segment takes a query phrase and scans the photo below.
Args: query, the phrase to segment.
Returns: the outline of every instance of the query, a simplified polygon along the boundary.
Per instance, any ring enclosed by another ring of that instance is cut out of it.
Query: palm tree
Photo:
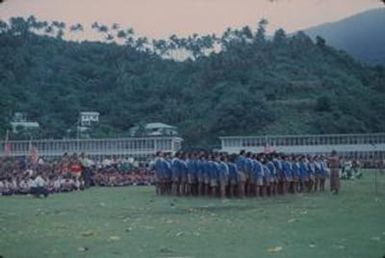
[[[108,33],[109,29],[108,26],[104,25],[99,25],[98,30],[100,32],[104,33]]]
[[[257,31],[255,37],[255,42],[258,44],[262,44],[266,41],[265,39],[266,27],[268,24],[268,23],[267,19],[263,18],[258,23]]]
[[[80,23],[76,23],[78,24],[75,24],[71,26],[70,27],[70,31],[73,32],[83,31],[83,27]]]
[[[26,35],[29,31],[29,24],[21,17],[11,17],[10,20],[10,26],[12,33],[12,34],[21,35]]]
[[[135,48],[140,51],[146,51],[148,50],[146,45],[148,44],[148,39],[145,37],[139,37],[135,42]]]
[[[94,22],[93,24],[92,22],[91,28],[94,29],[98,29],[99,27],[99,26],[98,22]]]
[[[113,29],[111,30],[118,30],[120,27],[121,26],[117,23],[113,23],[111,28]]]
[[[125,39],[127,36],[127,34],[125,30],[119,30],[117,33],[117,37],[120,38]]]
[[[2,20],[0,20],[0,33],[2,33],[8,31],[9,28],[7,23]]]
[[[115,38],[109,33],[108,32],[105,38],[107,41],[111,41]]]

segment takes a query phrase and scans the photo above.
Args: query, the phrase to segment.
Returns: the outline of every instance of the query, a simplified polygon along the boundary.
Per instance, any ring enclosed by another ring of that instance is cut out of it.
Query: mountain
[[[130,37],[126,45],[95,42],[69,42],[61,39],[62,32],[56,37],[41,36],[31,32],[29,22],[15,18],[10,25],[0,24],[0,128],[2,136],[10,120],[9,115],[15,112],[26,112],[31,120],[39,122],[42,129],[36,137],[61,138],[65,136],[68,128],[77,124],[79,111],[100,111],[100,126],[93,130],[93,137],[127,136],[129,128],[137,123],[160,122],[178,126],[187,146],[212,146],[221,135],[337,133],[385,132],[385,70],[382,66],[372,67],[358,62],[345,53],[327,45],[322,39],[312,40],[302,32],[288,37],[283,30],[278,30],[270,41],[265,38],[265,22],[261,22],[256,33],[247,28],[226,30],[221,37],[207,36],[196,36],[181,39],[174,37],[166,42],[156,42],[152,48],[143,47],[144,38],[136,40]],[[193,57],[182,62],[163,57],[175,51],[191,51]],[[214,41],[221,46],[222,51],[218,53],[204,54]],[[28,135],[10,135],[13,139],[23,137],[29,139]],[[49,25],[36,23],[41,27]]]
[[[314,39],[318,35],[326,39],[327,43],[328,44],[336,48],[344,50],[354,57],[365,62],[372,64],[381,64],[385,65],[385,8],[380,8],[363,12],[336,22],[325,24],[307,29],[304,31]]]

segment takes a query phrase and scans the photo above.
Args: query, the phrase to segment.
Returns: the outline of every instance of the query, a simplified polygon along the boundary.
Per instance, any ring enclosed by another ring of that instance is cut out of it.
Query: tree
[[[267,19],[261,19],[258,23],[258,25],[255,37],[255,42],[260,45],[264,43],[265,43],[266,39],[265,40],[266,27],[268,24],[268,23]]]
[[[21,18],[8,25],[0,22],[0,133],[5,131],[9,123],[9,115],[16,110],[29,113],[30,117],[41,125],[43,137],[62,138],[75,123],[80,110],[94,110],[100,112],[103,122],[93,135],[99,137],[108,136],[125,136],[130,127],[140,122],[163,122],[178,126],[185,142],[197,146],[212,146],[216,144],[218,135],[241,134],[288,133],[367,132],[381,131],[385,126],[384,103],[385,70],[381,67],[372,67],[357,62],[346,54],[327,46],[325,52],[304,33],[286,36],[283,30],[278,30],[272,39],[266,38],[263,29],[266,23],[261,22],[259,36],[263,40],[259,46],[250,28],[228,28],[219,39],[214,35],[192,35],[188,37],[171,36],[168,40],[156,40],[149,42],[147,38],[135,36],[133,29],[120,29],[99,33],[105,37],[109,34],[127,44],[107,44],[103,42],[70,42],[55,37],[59,30],[60,22],[55,25],[31,18],[27,19]],[[42,31],[50,29],[50,36],[35,34],[38,27]],[[190,58],[184,61],[180,58],[173,60],[179,54],[182,58],[190,54]],[[102,25],[95,23],[94,28],[97,32]],[[222,47],[221,51],[213,51],[218,45]],[[80,28],[74,24],[68,30]]]
[[[326,40],[320,36],[317,36],[316,39],[316,45],[320,47],[320,48],[324,48],[326,45]]]
[[[287,40],[286,34],[284,30],[282,29],[278,29],[275,33],[273,39],[274,44],[279,45],[277,46],[281,46],[285,44]]]

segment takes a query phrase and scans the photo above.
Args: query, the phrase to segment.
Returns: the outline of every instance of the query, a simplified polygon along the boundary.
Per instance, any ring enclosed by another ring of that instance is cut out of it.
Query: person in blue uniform
[[[269,156],[268,159],[268,161],[266,165],[270,174],[270,184],[268,188],[268,191],[269,195],[275,196],[277,192],[277,186],[276,173],[276,169],[274,164],[272,160],[272,156]]]
[[[219,158],[218,165],[218,176],[219,188],[220,198],[222,199],[226,198],[226,191],[228,184],[229,172],[229,168],[227,164],[227,159],[226,155],[222,154]]]
[[[300,177],[299,166],[299,157],[293,156],[292,157],[292,164],[291,162],[292,169],[291,167],[293,181],[291,189],[293,193],[295,193],[299,192],[300,187],[299,186]]]
[[[267,166],[267,160],[264,158],[262,158],[263,170],[263,181],[262,192],[262,196],[267,196],[269,195],[270,183],[271,179],[270,178],[270,172],[268,167]]]
[[[276,175],[276,188],[278,194],[285,194],[285,176],[283,172],[282,163],[282,161],[279,154],[275,154],[273,155],[273,159],[272,161],[275,167]]]
[[[252,177],[251,175],[253,186],[254,184],[254,192],[256,197],[262,196],[261,195],[261,189],[263,186],[263,166],[261,162],[259,160],[259,156],[255,155],[253,158],[253,164]]]
[[[239,174],[238,168],[235,162],[236,158],[236,156],[235,155],[231,155],[228,160],[227,164],[229,168],[229,195],[231,198],[235,196],[235,193],[237,189],[238,184]],[[239,192],[237,195],[239,196]]]
[[[327,163],[325,158],[324,157],[320,157],[320,164],[321,168],[320,181],[320,191],[325,191],[325,186],[326,178],[330,176],[329,175],[330,170]]]
[[[197,162],[195,153],[190,153],[187,162],[187,186],[186,191],[187,195],[191,195],[195,194],[195,185],[197,181]]]
[[[243,198],[245,195],[246,174],[245,169],[246,159],[244,150],[241,150],[239,155],[238,156],[235,161],[239,173],[238,182],[238,194],[240,198]]]
[[[315,188],[316,176],[316,170],[314,157],[310,156],[308,156],[307,158],[308,164],[308,192],[309,192],[313,191],[316,187]]]
[[[180,195],[179,189],[180,189],[180,167],[180,153],[176,153],[171,163],[172,167],[172,193],[177,196]]]
[[[304,192],[308,185],[308,180],[309,182],[308,175],[308,167],[307,162],[304,156],[301,156],[299,163],[299,174],[300,182],[299,180],[300,186],[300,192]]]
[[[211,155],[208,162],[209,169],[210,183],[210,192],[212,197],[214,197],[217,195],[218,191],[218,180],[219,168],[218,164],[217,159],[219,160],[219,158],[215,155]]]
[[[290,187],[292,183],[292,178],[291,165],[289,159],[285,154],[282,158],[282,169],[284,177],[284,189],[283,189],[285,193],[288,193],[290,191]]]
[[[209,160],[210,156],[208,155],[204,155],[201,161],[203,164],[201,165],[203,170],[204,189],[203,188],[204,196],[209,196],[210,186],[210,165]]]
[[[251,181],[252,170],[253,170],[252,154],[251,152],[247,152],[246,155],[246,157],[244,165],[244,169],[246,177],[245,188],[245,195],[248,196],[252,196],[252,191],[254,190],[254,186]]]
[[[188,169],[187,162],[187,153],[184,153],[181,160],[180,161],[180,174],[179,172],[180,179],[179,177],[180,185],[180,190],[179,188],[180,195],[185,196],[186,196],[187,178]]]
[[[156,154],[155,161],[154,159],[153,165],[153,169],[155,172],[155,178],[156,194],[159,195],[163,194],[164,192],[164,184],[165,166],[166,168],[165,162],[163,157],[163,153],[160,151],[159,150]]]
[[[166,154],[165,157],[164,162],[165,160],[165,181],[164,188],[165,186],[164,193],[167,194],[171,194],[172,182],[172,163],[171,154]]]
[[[199,196],[203,196],[204,194],[204,153],[200,153],[197,162],[197,192]]]
[[[320,185],[321,169],[321,164],[319,158],[319,156],[315,156],[314,159],[315,174],[313,175],[315,176],[314,191],[316,191],[320,190]]]

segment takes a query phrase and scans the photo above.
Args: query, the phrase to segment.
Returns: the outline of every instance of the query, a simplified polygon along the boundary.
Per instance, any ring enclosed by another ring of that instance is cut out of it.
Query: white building
[[[80,112],[80,126],[84,127],[88,127],[92,125],[92,123],[98,123],[99,121],[99,112]]]
[[[56,140],[48,139],[32,140],[0,141],[0,157],[8,155],[14,157],[29,156],[31,144],[38,150],[40,156],[47,157],[56,157],[61,156],[65,153],[84,152],[89,156],[95,158],[102,159],[113,156],[120,158],[134,158],[145,159],[153,157],[157,151],[161,151],[171,153],[173,154],[181,149],[181,146],[183,139],[175,136],[162,136],[158,137],[139,137],[119,138],[97,139],[66,139]],[[5,143],[9,144],[9,149],[11,150],[8,154],[5,148],[6,144]]]
[[[129,132],[130,136],[174,136],[178,135],[178,131],[177,127],[169,125],[162,123],[157,122],[155,123],[148,123],[141,126],[141,125],[136,126],[131,128]]]
[[[38,122],[31,121],[27,121],[27,117],[26,114],[20,112],[16,112],[14,115],[13,119],[10,124],[11,124],[12,129],[12,133],[14,133],[16,134],[23,130],[30,131],[34,131],[39,130],[40,126]]]
[[[373,133],[371,134],[352,134],[308,135],[288,135],[244,136],[234,136],[220,137],[221,143],[221,151],[231,153],[238,153],[242,150],[253,152],[272,152],[295,153],[318,154],[329,154],[333,150],[337,151],[340,155],[360,157],[375,156],[380,156],[385,154],[385,133]]]

